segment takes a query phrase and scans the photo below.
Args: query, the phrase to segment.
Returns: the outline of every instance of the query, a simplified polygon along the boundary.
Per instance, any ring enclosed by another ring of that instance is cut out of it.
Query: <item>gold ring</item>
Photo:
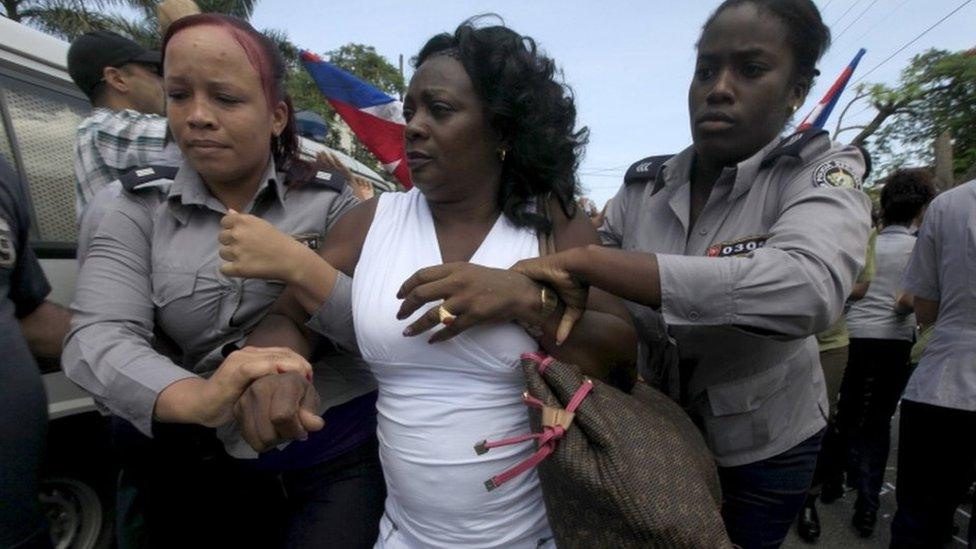
[[[540,294],[541,294],[542,312],[543,318],[548,318],[557,310],[559,303],[559,299],[557,295],[545,285],[542,285]]]
[[[456,316],[450,312],[447,308],[442,305],[437,309],[439,319],[442,324],[446,325],[450,325],[456,320]]]

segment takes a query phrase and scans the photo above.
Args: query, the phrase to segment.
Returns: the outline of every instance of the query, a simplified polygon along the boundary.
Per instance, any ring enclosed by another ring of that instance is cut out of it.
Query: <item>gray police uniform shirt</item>
[[[852,304],[846,315],[846,321],[851,338],[885,339],[911,341],[914,337],[915,325],[914,314],[899,315],[894,312],[894,305],[901,287],[901,279],[915,244],[916,238],[907,227],[896,225],[883,228],[877,237],[875,250],[876,262],[876,273],[865,296]]]
[[[229,343],[241,345],[285,287],[281,282],[227,277],[219,273],[219,223],[226,210],[187,163],[182,166],[170,182],[149,173],[107,206],[90,239],[78,279],[71,329],[61,361],[68,377],[92,393],[98,401],[151,437],[152,413],[158,394],[172,383],[186,378],[209,375],[223,362],[222,347]],[[244,210],[263,219],[314,248],[341,215],[358,202],[338,173],[320,172],[315,181],[290,189],[271,163],[253,200]],[[315,364],[315,383],[325,409],[376,389],[368,368],[359,359],[330,357],[328,363]],[[236,457],[253,457],[231,425],[219,431],[227,450]],[[160,330],[179,347],[175,353],[160,353]]]
[[[976,180],[943,193],[932,201],[925,215],[914,250],[903,279],[904,290],[922,298],[939,302],[938,316],[930,341],[904,392],[903,399],[944,407],[976,412]]]
[[[780,454],[820,431],[826,424],[828,406],[815,335],[837,319],[865,258],[870,216],[870,200],[859,189],[864,157],[854,148],[832,144],[824,132],[808,132],[770,143],[757,154],[723,171],[694,227],[689,230],[691,171],[695,152],[691,146],[652,171],[654,180],[624,184],[612,202],[600,234],[605,245],[658,255],[662,295],[661,312],[633,303],[627,304],[641,335],[640,367],[645,378],[660,378],[660,372],[649,371],[646,360],[662,342],[676,341],[681,383],[680,401],[700,425],[720,467],[752,463]]]

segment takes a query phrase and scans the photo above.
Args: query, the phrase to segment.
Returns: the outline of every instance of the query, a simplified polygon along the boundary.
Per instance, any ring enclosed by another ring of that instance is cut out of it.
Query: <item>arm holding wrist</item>
[[[556,345],[556,334],[566,305],[560,303],[551,314],[544,316],[540,284],[533,282],[519,318],[525,323],[542,328],[542,336],[539,340],[540,345],[555,358],[577,364],[587,373],[604,379],[615,369],[620,368],[630,373],[635,371],[638,340],[630,316],[621,300],[599,286],[589,291],[586,302],[586,311],[577,322],[567,338],[560,344]],[[559,213],[553,219],[554,238],[557,252],[565,252],[586,262],[590,249],[602,249],[599,236],[588,219],[579,210],[572,220],[561,214],[560,209],[551,203],[550,211]]]

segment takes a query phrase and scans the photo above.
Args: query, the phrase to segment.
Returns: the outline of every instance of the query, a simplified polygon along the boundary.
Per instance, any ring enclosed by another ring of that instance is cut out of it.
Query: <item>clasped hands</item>
[[[308,361],[288,348],[278,347],[246,347],[228,355],[209,378],[190,377],[174,382],[160,392],[155,402],[154,416],[157,421],[176,423],[191,423],[211,427],[218,427],[236,420],[245,441],[257,451],[264,451],[284,441],[307,438],[309,432],[320,430],[325,423],[317,414],[320,401],[312,383],[312,369]]]

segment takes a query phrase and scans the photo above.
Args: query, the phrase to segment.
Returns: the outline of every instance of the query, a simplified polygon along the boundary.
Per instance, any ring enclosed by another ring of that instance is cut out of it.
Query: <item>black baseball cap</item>
[[[134,41],[113,32],[101,30],[83,34],[72,42],[67,55],[68,72],[78,87],[87,95],[91,97],[96,87],[103,78],[104,67],[119,67],[128,63],[141,63],[155,66],[158,69],[162,60],[159,52],[146,49]]]

